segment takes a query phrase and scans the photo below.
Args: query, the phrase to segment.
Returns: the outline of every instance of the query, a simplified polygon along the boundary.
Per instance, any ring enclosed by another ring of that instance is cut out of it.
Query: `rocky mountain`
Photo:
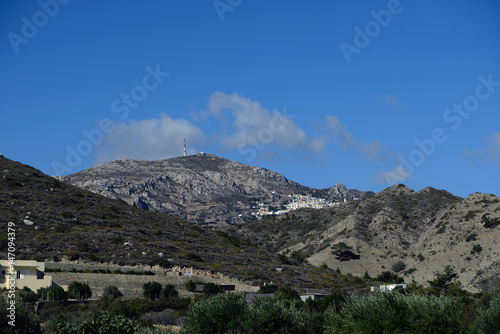
[[[448,265],[452,266],[464,288],[470,291],[488,290],[500,287],[500,198],[492,194],[474,193],[462,199],[443,190],[437,190],[429,187],[416,192],[403,185],[395,185],[372,196],[349,202],[327,209],[307,209],[231,228],[232,235],[250,239],[272,252],[278,252],[291,258],[301,258],[316,266],[326,266],[359,276],[366,274],[373,276],[389,270],[404,277],[407,282],[414,280],[424,286]],[[353,254],[350,260],[333,254],[340,246]]]
[[[214,155],[202,154],[173,158],[159,161],[127,160],[120,159],[93,167],[59,179],[79,187],[108,197],[121,199],[140,208],[166,213],[204,225],[209,224],[242,223],[245,217],[252,217],[251,212],[257,210],[257,203],[264,203],[272,205],[281,205],[289,201],[287,195],[297,194],[310,195],[332,201],[341,201],[373,195],[374,193],[348,189],[341,183],[327,189],[315,189],[300,185],[273,171],[258,167],[250,166],[228,160]]]
[[[39,261],[139,266],[151,268],[192,267],[251,282],[270,281],[301,287],[330,289],[334,287],[365,292],[370,285],[379,285],[388,272],[404,278],[407,283],[414,281],[425,286],[448,265],[457,273],[456,279],[470,292],[500,288],[500,198],[491,194],[474,193],[464,199],[429,187],[416,192],[403,185],[392,186],[372,196],[345,202],[326,209],[302,209],[256,221],[227,226],[225,231],[204,229],[184,220],[165,214],[133,207],[123,201],[96,194],[50,177],[33,168],[0,156],[0,229],[6,230],[9,222],[15,223],[15,259],[34,259]],[[0,256],[5,258],[9,242],[6,232],[0,239]]]
[[[0,235],[0,258],[7,259],[7,250],[15,255],[15,260],[32,260],[70,264],[135,266],[141,268],[164,270],[174,267],[184,267],[216,274],[228,279],[233,278],[250,283],[257,281],[293,284],[297,287],[327,288],[337,285],[350,286],[348,277],[344,278],[333,270],[320,269],[304,263],[298,266],[281,265],[275,254],[262,249],[251,243],[230,236],[224,232],[201,228],[190,222],[165,214],[133,207],[121,200],[113,199],[84,190],[60,181],[24,164],[10,160],[0,155],[0,229],[5,232]],[[7,235],[7,226],[13,234]]]

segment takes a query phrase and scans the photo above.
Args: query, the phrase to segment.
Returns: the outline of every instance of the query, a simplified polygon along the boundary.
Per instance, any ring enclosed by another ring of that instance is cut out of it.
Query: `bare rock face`
[[[373,193],[347,189],[341,182],[329,189],[314,189],[300,185],[275,172],[263,168],[250,166],[228,160],[208,153],[157,161],[129,160],[120,159],[85,170],[59,179],[77,186],[108,197],[121,199],[144,209],[168,213],[199,223],[241,222],[240,213],[249,216],[252,206],[259,202],[276,202],[281,197],[275,194],[285,195],[298,194],[310,194],[330,200],[339,201],[372,195]]]

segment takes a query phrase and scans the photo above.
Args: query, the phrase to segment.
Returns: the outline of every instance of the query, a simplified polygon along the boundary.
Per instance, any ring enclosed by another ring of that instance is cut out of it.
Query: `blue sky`
[[[342,181],[348,188],[379,191],[395,183],[403,183],[417,191],[427,186],[444,189],[462,197],[474,192],[500,193],[500,4],[496,1],[432,1],[428,0],[376,1],[276,1],[222,0],[191,3],[184,1],[41,1],[3,1],[0,5],[0,103],[1,117],[0,152],[7,157],[33,166],[50,175],[71,173],[117,158],[157,160],[182,155],[182,141],[186,138],[189,153],[207,152],[247,164],[272,169],[299,183],[324,189]]]

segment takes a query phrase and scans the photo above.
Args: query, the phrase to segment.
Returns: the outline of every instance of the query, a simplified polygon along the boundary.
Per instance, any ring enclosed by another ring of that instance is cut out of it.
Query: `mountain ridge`
[[[228,223],[243,223],[242,216],[252,217],[251,212],[260,201],[274,205],[283,203],[287,199],[281,197],[295,194],[312,195],[331,201],[349,200],[374,195],[371,191],[348,190],[341,182],[329,188],[315,189],[301,185],[272,170],[259,167],[246,165],[210,154],[203,153],[155,161],[119,159],[66,176],[56,178],[87,190],[113,198],[118,198],[144,209],[172,214],[178,217],[202,224],[212,223],[219,226]]]

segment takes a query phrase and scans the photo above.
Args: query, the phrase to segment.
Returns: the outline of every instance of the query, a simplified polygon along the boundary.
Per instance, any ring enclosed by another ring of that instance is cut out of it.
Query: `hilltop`
[[[118,198],[143,209],[166,213],[204,225],[215,225],[222,226],[228,223],[241,223],[255,218],[252,213],[258,211],[258,205],[283,206],[290,202],[289,194],[310,195],[330,201],[341,201],[373,195],[374,193],[347,189],[344,184],[339,183],[329,188],[315,189],[298,184],[271,170],[239,163],[210,154],[202,153],[201,154],[179,157],[156,161],[134,160],[125,160],[121,159],[95,166],[68,176],[57,178],[61,180],[87,190],[113,198]]]
[[[164,270],[176,267],[184,267],[215,274],[226,279],[235,279],[246,283],[264,282],[287,283],[299,287],[327,288],[346,284],[351,278],[344,278],[333,270],[321,269],[304,263],[299,265],[282,265],[275,254],[260,248],[251,242],[235,238],[222,231],[215,231],[199,227],[191,222],[163,213],[143,210],[118,199],[113,199],[81,189],[44,174],[36,169],[0,156],[0,229],[6,231],[8,222],[15,222],[15,254],[17,260],[30,259],[39,261],[75,264],[134,266],[140,268]],[[0,258],[6,258],[8,245],[7,232],[0,236]]]
[[[403,185],[396,185],[382,191],[371,197],[349,202],[328,209],[310,210],[299,210],[292,213],[232,228],[231,233],[237,236],[249,238],[268,250],[286,255],[296,254],[317,266],[326,265],[359,276],[367,272],[371,277],[387,270],[396,272],[408,282],[413,280],[424,285],[447,265],[453,266],[458,275],[458,279],[466,289],[472,291],[493,289],[500,287],[500,199],[492,194],[473,193],[464,199],[453,195],[446,191],[429,187],[416,192]],[[341,262],[332,253],[331,247],[344,242],[360,258]]]

